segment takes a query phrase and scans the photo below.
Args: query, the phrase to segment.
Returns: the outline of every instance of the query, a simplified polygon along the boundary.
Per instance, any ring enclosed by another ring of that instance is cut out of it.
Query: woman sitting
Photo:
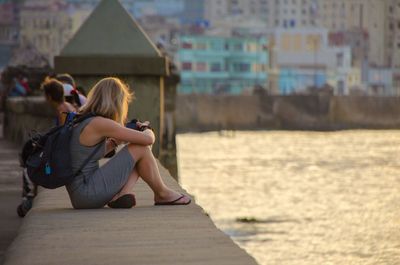
[[[155,136],[152,130],[148,129],[141,131],[130,129],[124,126],[128,110],[128,105],[132,97],[127,86],[116,78],[104,78],[93,87],[88,95],[87,103],[80,109],[79,114],[83,115],[91,113],[97,115],[80,122],[74,129],[71,143],[72,166],[74,171],[78,170],[93,151],[94,155],[84,167],[81,172],[67,188],[73,207],[78,209],[87,208],[100,208],[106,205],[113,208],[131,208],[136,204],[135,197],[132,191],[135,184],[140,176],[148,184],[154,193],[154,199],[155,205],[185,205],[191,202],[190,197],[177,193],[165,185],[160,175],[156,161],[151,151],[151,147],[155,140]],[[100,168],[98,161],[114,148],[121,143],[128,143],[112,158]]]

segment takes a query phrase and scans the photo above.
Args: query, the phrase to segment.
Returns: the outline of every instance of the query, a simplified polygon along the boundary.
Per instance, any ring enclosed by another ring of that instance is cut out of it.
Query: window
[[[182,43],[182,48],[185,49],[192,49],[192,43],[188,42],[187,43],[186,41]]]
[[[196,49],[201,50],[206,50],[207,48],[207,44],[205,43],[197,43],[196,48]]]
[[[209,68],[211,68],[211,72],[220,72],[222,70],[221,65],[220,63],[211,63],[211,67]]]
[[[339,53],[336,55],[337,59],[337,67],[343,67],[344,65],[344,57],[343,53]]]
[[[288,26],[288,25],[286,18],[283,22],[284,29],[285,28],[289,27]]]
[[[243,49],[243,45],[240,43],[235,43],[233,47],[234,51],[242,51]]]
[[[204,62],[197,62],[196,65],[196,71],[202,72],[206,72],[207,70],[207,64]]]
[[[258,50],[258,48],[257,43],[248,43],[246,46],[246,51],[249,52],[257,52]]]
[[[310,51],[318,51],[320,48],[321,40],[319,35],[310,35],[306,37],[306,41],[307,49]]]
[[[249,63],[234,63],[233,66],[233,70],[236,72],[250,72],[251,66]]]
[[[182,62],[182,70],[187,71],[191,71],[192,69],[192,63],[190,62]]]

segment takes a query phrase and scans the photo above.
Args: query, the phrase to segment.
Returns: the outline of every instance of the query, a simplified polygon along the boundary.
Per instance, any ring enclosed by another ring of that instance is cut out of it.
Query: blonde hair
[[[134,94],[130,91],[128,86],[119,79],[114,77],[110,77],[99,80],[90,91],[88,95],[87,101],[85,105],[81,107],[80,112],[81,114],[90,113],[90,112],[103,117],[111,119],[121,124],[125,123],[127,117],[129,104],[134,97]]]

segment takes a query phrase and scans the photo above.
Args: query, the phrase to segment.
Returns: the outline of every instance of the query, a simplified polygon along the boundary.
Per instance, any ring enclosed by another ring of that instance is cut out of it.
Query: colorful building
[[[288,94],[305,92],[309,88],[322,88],[328,85],[334,89],[334,93],[340,95],[349,94],[350,89],[361,84],[360,69],[352,67],[352,56],[350,46],[334,47],[328,45],[328,32],[324,29],[279,29],[274,32],[273,38],[274,40],[273,50],[274,64],[272,68],[278,71],[277,81],[278,88],[271,88],[271,91],[275,91],[280,94]]]
[[[59,54],[60,51],[72,35],[72,24],[71,19],[67,11],[67,5],[61,1],[46,1],[42,1],[34,2],[28,1],[22,6],[20,17],[20,43],[22,47],[28,47],[33,46],[52,66],[54,56]]]
[[[268,63],[267,38],[247,38],[212,36],[202,36],[182,36],[180,39],[180,46],[177,59],[179,67],[181,71],[181,83],[179,89],[179,93],[195,93],[218,94],[223,93],[236,94],[240,94],[260,86],[265,86],[267,81],[267,67]]]

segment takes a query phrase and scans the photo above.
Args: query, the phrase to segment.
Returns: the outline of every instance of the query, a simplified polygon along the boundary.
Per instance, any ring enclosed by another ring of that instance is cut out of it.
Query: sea
[[[234,242],[254,257],[259,264],[300,265],[340,264],[369,265],[400,264],[400,130],[350,130],[331,132],[276,131],[228,131],[201,133],[187,133],[177,135],[177,148],[180,182],[212,219],[218,228],[231,237]]]

